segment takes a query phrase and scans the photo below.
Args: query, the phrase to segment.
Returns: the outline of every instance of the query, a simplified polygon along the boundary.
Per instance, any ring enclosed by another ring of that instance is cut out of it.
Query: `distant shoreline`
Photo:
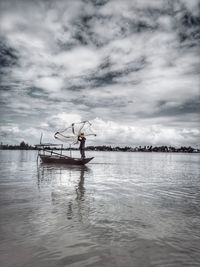
[[[168,154],[166,153],[177,153],[175,154],[179,153],[192,154],[190,153],[195,154],[199,154],[200,152],[200,151],[186,152],[188,151],[174,151],[176,152],[170,151],[120,151],[114,150],[110,151],[104,150],[87,150],[86,148],[86,151],[90,151],[103,152],[121,152],[138,153],[164,153]],[[4,149],[0,148],[0,152],[1,150],[8,151],[35,151],[39,149]],[[69,151],[69,149],[63,149],[63,151]],[[80,149],[73,149],[74,151],[78,150],[77,151]]]
[[[141,147],[142,146],[134,147],[127,146],[123,147],[119,147],[119,146],[114,147],[102,145],[103,146],[88,146],[84,149],[87,151],[96,151],[117,152],[149,152],[147,153],[154,152],[175,153],[200,153],[200,149],[196,148],[196,149],[190,146],[187,147],[183,146],[179,147],[179,148],[171,146],[154,146],[156,147],[151,146],[147,146]],[[20,145],[10,145],[6,144],[6,145],[1,144],[0,149],[1,150],[39,150],[38,147],[37,147],[21,142]],[[59,148],[55,147],[50,147],[46,146],[46,149],[60,150]],[[70,148],[64,148],[61,150],[65,151],[69,151],[70,149]],[[77,148],[72,148],[71,149],[75,151],[80,149]]]

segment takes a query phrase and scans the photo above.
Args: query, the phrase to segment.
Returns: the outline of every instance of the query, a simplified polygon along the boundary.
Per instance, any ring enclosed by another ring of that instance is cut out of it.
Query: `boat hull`
[[[60,158],[60,156],[44,155],[40,155],[40,156],[42,163],[48,163],[59,164],[76,165],[84,165],[91,161],[94,157],[82,159],[78,158],[66,157],[61,156]]]

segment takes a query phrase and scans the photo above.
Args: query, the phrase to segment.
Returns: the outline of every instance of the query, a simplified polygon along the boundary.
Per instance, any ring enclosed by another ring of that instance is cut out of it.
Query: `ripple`
[[[16,266],[36,267],[93,266],[124,266],[128,267],[153,266],[165,267],[200,266],[200,193],[198,155],[176,155],[148,153],[115,153],[91,152],[95,157],[94,161],[86,167],[77,167],[50,165],[40,165],[38,169],[34,162],[37,155],[30,151],[21,157],[20,153],[7,151],[0,160],[1,175],[0,182],[0,250],[2,255],[0,265],[5,267]]]

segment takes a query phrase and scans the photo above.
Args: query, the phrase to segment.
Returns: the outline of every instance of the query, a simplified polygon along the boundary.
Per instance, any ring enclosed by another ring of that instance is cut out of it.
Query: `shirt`
[[[78,141],[80,141],[80,144],[79,149],[84,149],[85,148],[85,144],[86,138],[84,137],[78,137]]]

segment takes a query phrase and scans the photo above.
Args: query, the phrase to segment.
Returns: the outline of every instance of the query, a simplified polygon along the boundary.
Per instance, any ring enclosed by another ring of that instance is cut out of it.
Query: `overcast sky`
[[[58,0],[22,1],[0,0],[0,7],[0,108],[0,142],[16,144],[23,140],[31,144],[38,143],[42,131],[44,135],[44,141],[54,142],[53,135],[59,128],[64,128],[73,122],[84,120],[90,120],[97,135],[95,139],[87,141],[92,144],[119,145],[190,145],[195,146],[199,144],[199,112],[200,82],[199,78],[200,62],[199,54],[200,26],[200,1],[196,0],[95,0]]]

